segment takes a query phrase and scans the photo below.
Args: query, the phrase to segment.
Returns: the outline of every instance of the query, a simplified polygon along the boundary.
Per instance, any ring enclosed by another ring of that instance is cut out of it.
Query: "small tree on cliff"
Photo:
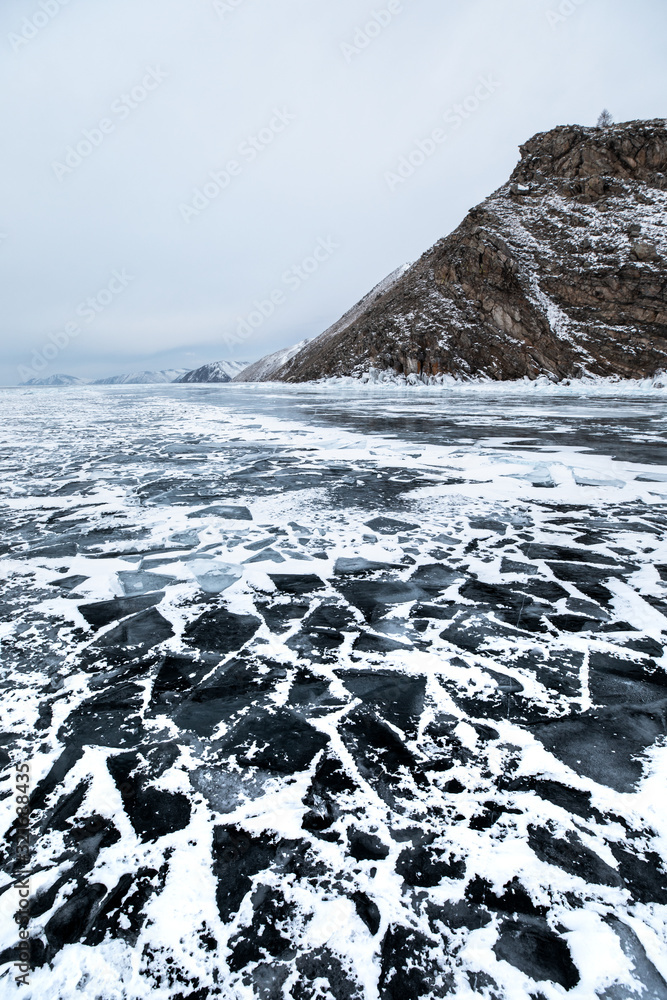
[[[605,107],[598,118],[597,125],[598,128],[605,128],[611,126],[614,122],[613,116]]]

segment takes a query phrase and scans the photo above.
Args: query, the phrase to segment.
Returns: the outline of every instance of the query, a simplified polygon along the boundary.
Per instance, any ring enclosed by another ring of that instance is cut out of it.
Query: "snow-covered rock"
[[[587,376],[651,377],[667,364],[667,225],[667,121],[661,119],[597,128],[563,126],[535,136],[521,148],[521,159],[508,182],[468,214],[454,233],[439,241],[413,265],[379,286],[328,330],[308,344],[270,376],[276,381],[298,382],[384,370],[417,381],[423,376],[487,377],[498,381],[545,376],[557,380]]]
[[[174,381],[181,383],[224,383],[232,380],[248,367],[250,363],[246,361],[233,361],[225,360],[210,363],[188,372]]]
[[[396,283],[412,265],[406,264],[398,268],[380,282],[339,320],[322,333],[316,340],[319,344],[334,337],[355,321]],[[235,381],[247,381],[258,382],[275,380],[279,370],[290,361],[298,356],[302,350],[314,341],[307,339],[291,347],[266,356],[247,368]]]
[[[267,356],[250,365],[234,377],[233,382],[254,382],[271,381],[275,373],[300,352],[309,342],[306,338],[297,344]]]

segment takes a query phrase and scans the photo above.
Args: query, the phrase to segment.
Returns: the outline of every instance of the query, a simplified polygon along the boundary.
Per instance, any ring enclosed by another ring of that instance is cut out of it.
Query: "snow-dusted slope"
[[[276,372],[307,345],[310,342],[306,339],[293,346],[271,354],[250,365],[234,377],[233,382],[259,382],[272,380]]]
[[[458,377],[483,376],[501,380],[547,375],[556,380],[584,375],[649,377],[667,366],[667,121],[635,121],[607,128],[561,127],[536,136],[521,148],[522,157],[509,182],[471,212],[451,235],[441,240],[386,288],[377,290],[272,375],[273,379],[294,382],[366,373],[372,368],[429,377],[450,374]]]
[[[230,381],[249,366],[249,361],[233,361],[225,360],[209,363],[183,375],[174,381],[182,383],[222,383]]]
[[[365,296],[354,306],[349,310],[335,323],[322,333],[318,339],[320,342],[326,338],[332,337],[354,322],[396,284],[396,283],[411,267],[411,263],[406,263],[395,270],[381,281]]]
[[[336,335],[354,322],[397,282],[409,268],[411,264],[405,264],[394,271],[380,282],[340,319],[321,334],[317,339],[318,344]],[[314,342],[307,339],[289,348],[266,356],[247,368],[242,374],[236,377],[234,381],[260,382],[273,380],[280,369],[299,354],[305,347]]]

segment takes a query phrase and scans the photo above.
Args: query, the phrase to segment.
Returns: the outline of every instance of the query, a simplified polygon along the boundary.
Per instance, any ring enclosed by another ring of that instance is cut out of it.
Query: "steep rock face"
[[[536,136],[521,147],[521,158],[508,183],[471,211],[455,231],[435,245],[349,322],[340,321],[271,374],[272,379],[293,382],[364,372],[372,367],[425,375],[486,376],[497,379],[513,379],[545,373],[557,379],[590,374],[646,377],[667,365],[667,121],[658,120],[598,128],[564,126]]]

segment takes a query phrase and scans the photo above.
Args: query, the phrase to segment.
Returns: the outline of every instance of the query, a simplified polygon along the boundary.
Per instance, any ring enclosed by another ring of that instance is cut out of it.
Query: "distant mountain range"
[[[74,386],[87,384],[86,380],[73,376],[65,374],[56,374],[42,378],[33,378],[21,384],[27,386]]]
[[[197,369],[183,374],[173,381],[181,383],[225,383],[234,380],[242,371],[250,366],[250,362],[224,361],[217,361],[205,365]]]
[[[114,376],[96,380],[89,384],[102,385],[129,384],[162,384],[171,383],[178,380],[188,369],[176,369],[156,371],[146,371]]]
[[[178,382],[229,382],[251,363],[241,361],[222,361],[212,363],[192,372],[185,368],[154,371],[145,371],[113,376],[95,380],[87,380],[67,374],[56,374],[40,378],[33,378],[22,384],[26,386],[66,386],[89,385],[107,385],[168,384]],[[208,372],[212,377],[194,377]]]

